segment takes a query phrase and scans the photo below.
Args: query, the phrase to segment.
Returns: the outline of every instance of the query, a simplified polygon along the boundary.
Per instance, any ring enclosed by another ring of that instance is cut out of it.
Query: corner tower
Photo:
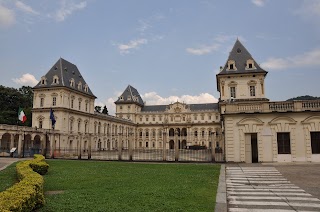
[[[121,95],[115,103],[116,105],[116,116],[122,118],[131,120],[136,123],[136,119],[135,115],[136,113],[141,111],[141,109],[144,105],[144,103],[139,93],[135,88],[130,85],[128,85],[128,86]]]
[[[216,76],[217,85],[217,89],[220,93],[220,102],[237,101],[244,101],[267,100],[265,97],[264,80],[268,72],[261,68],[251,55],[238,39],[237,39],[234,45],[224,66],[220,68],[220,72]]]
[[[62,58],[60,58],[44,76],[42,76],[38,84],[33,88],[34,94],[32,117],[32,126],[38,128],[51,129],[50,112],[51,107],[54,111],[54,114],[56,118],[56,122],[55,129],[62,131],[60,132],[74,131],[75,127],[71,127],[79,120],[71,120],[75,115],[79,116],[83,115],[94,114],[94,103],[95,97],[88,85],[82,76],[76,65],[73,64]]]

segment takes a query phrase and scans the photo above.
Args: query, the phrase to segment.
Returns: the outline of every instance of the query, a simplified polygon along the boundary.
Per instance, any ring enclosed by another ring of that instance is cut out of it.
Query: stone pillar
[[[82,137],[81,133],[79,133],[78,146],[78,159],[81,159],[81,155],[82,149],[81,151],[82,147],[82,143],[81,145],[82,141]]]
[[[21,158],[22,156],[22,147],[23,145],[22,140],[22,136],[23,136],[21,132],[19,132],[18,136],[19,134],[18,145],[18,151],[17,149],[18,153],[18,157]]]
[[[91,159],[91,146],[92,134],[87,134],[89,135],[88,144],[88,159]]]
[[[129,155],[129,161],[132,161],[133,159],[133,147],[134,139],[132,130],[130,130],[129,135],[128,143]]]
[[[11,134],[10,138],[11,136],[10,141],[10,149],[14,147],[14,142],[15,134]],[[2,135],[0,135],[0,139],[2,137]],[[2,140],[0,140],[0,141],[1,141]]]
[[[50,158],[54,159],[52,158],[54,158],[55,147],[54,143],[55,145],[55,136],[54,131],[53,133],[49,135],[50,139],[50,147],[51,151],[50,154]]]
[[[122,150],[123,144],[122,146],[123,142],[122,144],[123,141],[122,140],[123,138],[122,133],[119,133],[118,139],[119,143],[118,148],[118,160],[121,161],[122,159]]]
[[[163,134],[163,161],[166,161],[166,146],[167,138],[166,135],[167,137],[166,133],[167,135],[166,129],[164,129]]]
[[[179,145],[178,136],[178,132],[176,129],[174,132],[174,143],[175,157],[175,161],[178,161],[179,159]]]
[[[212,156],[211,154],[212,158],[212,162],[215,162],[215,145],[214,136],[214,132],[210,132],[209,138],[211,142],[211,152]]]

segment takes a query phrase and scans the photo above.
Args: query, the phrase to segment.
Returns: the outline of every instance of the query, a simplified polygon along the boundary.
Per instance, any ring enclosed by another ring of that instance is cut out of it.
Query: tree
[[[27,86],[22,86],[22,87],[18,89],[6,87],[4,86],[0,86],[0,124],[9,124],[14,125],[18,123],[20,125],[28,126],[32,126],[32,117],[31,113],[33,102],[33,92],[31,87]],[[27,121],[25,123],[17,122],[18,120],[18,110],[20,106],[24,111],[27,117]]]
[[[106,104],[103,108],[102,112],[103,114],[107,114],[108,116],[108,110],[106,106]]]
[[[320,97],[316,97],[308,95],[304,95],[306,96],[300,96],[292,98],[291,98],[285,101],[301,100],[315,100],[320,99]]]
[[[95,106],[95,111],[99,113],[101,113],[101,106]]]

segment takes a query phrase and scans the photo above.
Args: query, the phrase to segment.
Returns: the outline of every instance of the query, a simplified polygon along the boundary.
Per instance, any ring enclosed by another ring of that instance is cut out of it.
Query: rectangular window
[[[233,64],[230,64],[230,70],[233,70],[234,68]]]
[[[209,115],[208,119],[211,120],[211,115]]]
[[[80,122],[78,122],[78,132],[80,132]]]
[[[146,148],[148,148],[148,142],[146,142]]]
[[[39,127],[41,130],[42,126],[43,123],[41,119],[39,122]]]
[[[72,98],[71,103],[71,108],[73,108],[74,104],[74,100]]]
[[[146,118],[146,121],[148,121],[148,118]]]
[[[153,121],[155,121],[155,117],[153,117]]]
[[[309,133],[311,134],[311,142],[312,154],[320,154],[320,132],[313,132]]]
[[[202,131],[202,137],[204,137],[205,133],[206,132]]]
[[[234,87],[230,87],[230,96],[234,98],[236,98],[236,88]]]
[[[291,154],[290,137],[290,133],[277,133],[278,152],[278,154]]]
[[[52,104],[54,106],[56,106],[56,97],[53,97],[52,101],[53,99]]]
[[[86,113],[88,110],[88,102],[87,104],[86,102],[85,107]]]
[[[159,117],[159,121],[162,121],[162,117],[160,115]]]
[[[197,116],[194,116],[194,120],[197,120]]]
[[[142,117],[140,117],[140,121],[142,122]]]
[[[250,96],[255,96],[255,86],[250,86]]]
[[[41,98],[40,101],[40,107],[43,107],[44,105],[44,98]]]
[[[201,119],[202,120],[204,120],[204,116],[202,114]]]
[[[185,121],[185,117],[183,117],[183,121]]]
[[[252,63],[249,63],[249,69],[252,69],[253,68]]]
[[[79,101],[79,110],[81,110],[81,101]]]

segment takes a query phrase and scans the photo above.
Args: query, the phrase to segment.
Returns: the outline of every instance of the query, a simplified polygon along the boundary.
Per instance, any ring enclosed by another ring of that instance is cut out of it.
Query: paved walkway
[[[4,157],[0,157],[0,171],[4,169],[11,164],[17,161],[22,160],[26,160],[30,158],[14,158]]]
[[[261,165],[255,166],[228,166],[226,169],[226,180],[227,194],[228,212],[267,212],[271,211],[278,212],[302,211],[306,212],[313,211],[320,211],[320,200],[299,187],[293,184],[288,180],[273,166],[265,166]]]

